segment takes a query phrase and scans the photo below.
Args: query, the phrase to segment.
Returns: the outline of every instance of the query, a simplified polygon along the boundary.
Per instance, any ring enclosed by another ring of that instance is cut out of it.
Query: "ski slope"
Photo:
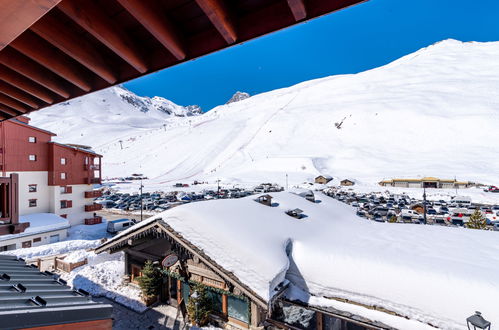
[[[445,40],[413,53],[382,67],[356,74],[332,76],[253,96],[241,101],[219,106],[203,114],[191,113],[186,108],[178,106],[177,116],[156,110],[144,112],[120,103],[120,88],[114,88],[77,99],[66,105],[58,105],[32,114],[32,124],[58,133],[58,141],[92,145],[95,151],[104,155],[103,176],[108,178],[140,173],[147,175],[154,183],[165,184],[185,180],[225,180],[229,182],[252,183],[271,181],[283,184],[287,173],[290,183],[304,182],[323,172],[337,178],[351,177],[365,183],[375,183],[385,178],[429,176],[475,181],[488,184],[499,183],[499,163],[496,148],[499,135],[499,42],[480,43]]]

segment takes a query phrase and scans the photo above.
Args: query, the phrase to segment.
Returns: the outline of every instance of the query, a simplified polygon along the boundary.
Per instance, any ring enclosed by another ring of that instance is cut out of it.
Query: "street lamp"
[[[423,184],[423,190],[424,188],[423,197],[423,222],[426,226],[427,222],[427,217],[426,200],[426,195],[424,183]]]
[[[467,318],[467,325],[469,330],[485,329],[490,330],[491,322],[488,321],[484,319],[479,311],[476,311],[475,314]]]

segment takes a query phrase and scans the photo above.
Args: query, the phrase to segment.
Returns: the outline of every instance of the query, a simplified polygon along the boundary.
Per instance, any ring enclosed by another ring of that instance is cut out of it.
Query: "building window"
[[[33,243],[41,242],[41,237],[37,237],[39,238],[34,238],[33,241]]]
[[[61,209],[70,208],[72,207],[72,201],[70,200],[62,200],[61,199],[60,204]]]
[[[31,243],[33,242],[30,241],[24,241],[26,242],[22,242],[22,248],[29,248],[31,247]]]
[[[29,207],[36,207],[37,205],[37,199],[30,199],[29,202]]]
[[[62,158],[60,159],[61,165],[66,165],[66,158]]]
[[[63,194],[68,194],[72,193],[72,187],[70,186],[60,186],[60,193]]]
[[[35,192],[37,192],[37,185],[35,184],[30,184],[29,186],[28,184],[29,190],[30,193]]]
[[[249,306],[248,301],[245,300],[237,297],[232,296],[228,296],[228,316],[237,320],[241,321],[245,323],[249,323]]]
[[[66,173],[65,172],[61,172],[60,175],[61,180],[65,180],[66,178]]]
[[[55,243],[60,241],[60,237],[59,234],[55,234],[57,235],[51,235],[49,241],[51,243]]]
[[[30,161],[36,161],[36,155],[29,155],[28,158]]]
[[[28,142],[31,143],[36,143],[36,137],[31,136],[29,137],[28,138]]]

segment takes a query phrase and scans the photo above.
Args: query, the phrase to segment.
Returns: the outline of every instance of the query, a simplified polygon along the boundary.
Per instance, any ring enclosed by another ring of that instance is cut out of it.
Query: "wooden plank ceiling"
[[[151,73],[290,26],[365,1],[361,0],[131,0],[40,0],[21,1],[0,0],[0,121],[4,120]]]

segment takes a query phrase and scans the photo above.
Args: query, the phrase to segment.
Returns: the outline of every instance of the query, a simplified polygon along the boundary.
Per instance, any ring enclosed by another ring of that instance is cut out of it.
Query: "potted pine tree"
[[[160,269],[153,264],[149,259],[145,264],[142,270],[142,275],[137,280],[141,289],[144,303],[149,306],[157,301],[161,286],[162,281],[162,277]]]

